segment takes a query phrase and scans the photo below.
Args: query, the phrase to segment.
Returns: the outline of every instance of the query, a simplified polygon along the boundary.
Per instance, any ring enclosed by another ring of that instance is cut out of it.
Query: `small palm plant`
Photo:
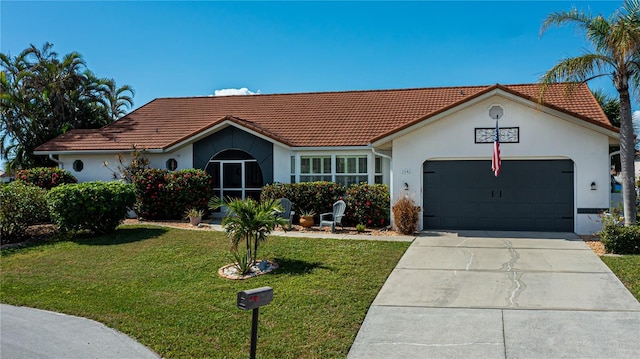
[[[259,245],[267,240],[268,235],[279,225],[283,226],[288,223],[287,220],[277,215],[283,210],[277,199],[268,199],[261,202],[249,198],[245,200],[235,199],[224,201],[218,201],[211,204],[212,209],[216,209],[220,207],[225,206],[230,213],[223,219],[222,224],[227,234],[231,241],[231,249],[232,253],[237,260],[236,266],[242,274],[248,274],[252,265],[256,264]],[[238,260],[242,257],[238,255],[238,247],[242,241],[245,243],[246,253],[246,260]]]

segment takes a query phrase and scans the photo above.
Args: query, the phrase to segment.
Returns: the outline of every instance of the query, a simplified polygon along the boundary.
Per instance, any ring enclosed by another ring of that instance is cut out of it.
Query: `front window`
[[[300,169],[300,181],[304,182],[319,181],[331,181],[332,177],[331,156],[321,156],[317,157],[303,156],[300,160],[301,171]]]
[[[367,156],[336,156],[336,182],[348,186],[352,184],[356,184],[368,181],[368,175]]]

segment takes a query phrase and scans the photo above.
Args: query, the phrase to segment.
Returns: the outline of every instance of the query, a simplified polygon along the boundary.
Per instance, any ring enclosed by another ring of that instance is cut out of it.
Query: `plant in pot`
[[[200,223],[204,214],[204,211],[199,209],[193,208],[190,209],[185,212],[185,217],[189,219],[191,224],[191,225],[196,226]]]
[[[314,220],[315,212],[312,210],[302,210],[300,214],[300,224],[301,226],[306,228],[310,227],[314,225]]]

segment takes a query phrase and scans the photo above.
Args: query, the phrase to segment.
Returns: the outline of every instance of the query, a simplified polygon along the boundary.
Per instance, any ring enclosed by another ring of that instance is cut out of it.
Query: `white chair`
[[[335,226],[340,225],[343,229],[343,226],[341,222],[345,212],[346,208],[346,204],[343,200],[339,200],[333,204],[333,213],[324,213],[320,215],[320,223],[319,228],[322,229],[323,225],[327,225],[331,227],[331,232],[335,234]]]

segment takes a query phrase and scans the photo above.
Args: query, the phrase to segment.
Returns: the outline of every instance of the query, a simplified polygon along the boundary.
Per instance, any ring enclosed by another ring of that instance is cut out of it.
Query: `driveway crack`
[[[517,299],[521,292],[526,288],[525,284],[521,281],[522,273],[513,270],[513,268],[519,259],[520,257],[519,253],[513,248],[512,243],[508,240],[504,240],[505,245],[506,245],[509,252],[509,260],[502,265],[502,269],[510,275],[512,282],[511,290],[507,299],[508,306],[512,308],[518,306]]]

